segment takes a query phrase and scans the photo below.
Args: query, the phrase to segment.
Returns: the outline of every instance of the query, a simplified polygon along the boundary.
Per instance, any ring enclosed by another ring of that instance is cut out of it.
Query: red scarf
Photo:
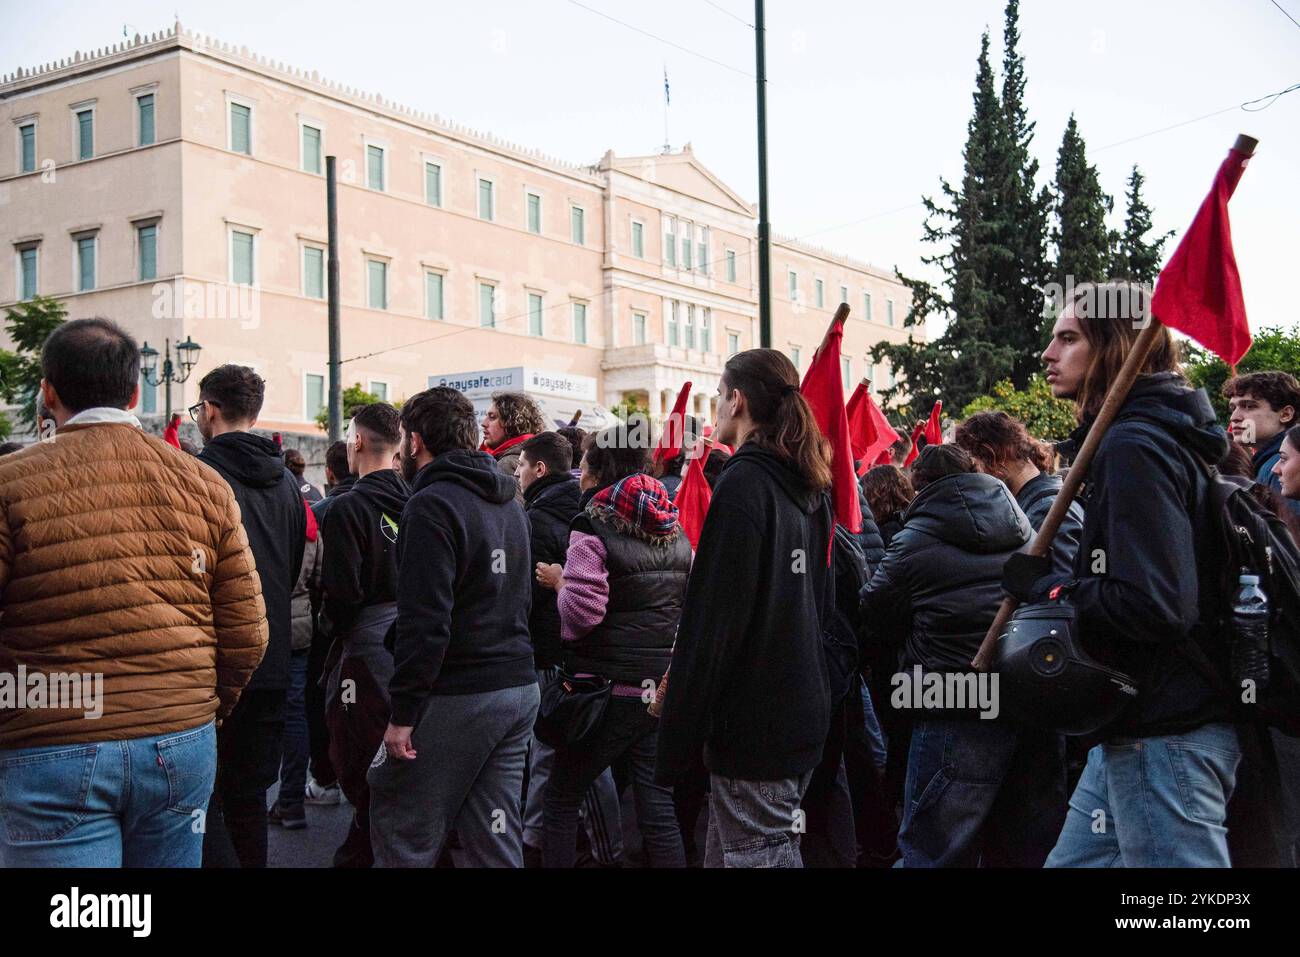
[[[486,441],[481,445],[480,449],[490,454],[495,458],[499,458],[501,454],[514,446],[522,443],[533,437],[533,433],[519,435],[508,439],[504,441],[496,447],[491,447],[487,445]]]

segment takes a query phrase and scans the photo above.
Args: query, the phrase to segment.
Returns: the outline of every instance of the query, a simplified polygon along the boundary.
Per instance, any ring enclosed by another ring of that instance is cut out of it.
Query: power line
[[[751,29],[754,29],[754,25],[722,6],[712,0],[703,0],[706,4],[714,8],[743,24]]]
[[[1300,27],[1300,21],[1298,21],[1284,8],[1275,0],[1270,0],[1273,4],[1280,11],[1294,24],[1298,27]]]
[[[1090,150],[1094,153],[1106,150],[1195,123],[1216,116],[1240,109],[1249,112],[1258,112],[1269,107],[1281,96],[1300,88],[1300,82],[1277,92],[1231,106],[1168,126],[1115,142]],[[1262,103],[1268,101],[1265,105],[1252,109],[1253,104]]]
[[[751,79],[755,78],[753,74],[704,54],[683,46],[673,41],[635,26],[575,0],[569,0],[573,5],[611,21],[635,32],[686,53],[717,65]]]

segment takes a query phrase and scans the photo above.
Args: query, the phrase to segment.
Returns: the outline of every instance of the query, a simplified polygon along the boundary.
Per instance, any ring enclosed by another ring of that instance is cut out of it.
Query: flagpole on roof
[[[665,61],[664,66],[664,126],[665,134],[663,148],[663,154],[668,154],[671,150],[669,135],[668,117],[670,101],[670,91]]]
[[[771,325],[770,227],[768,205],[767,167],[766,90],[764,0],[755,0],[756,71],[757,101],[759,219],[758,227],[759,309],[760,347],[770,349],[772,340]]]

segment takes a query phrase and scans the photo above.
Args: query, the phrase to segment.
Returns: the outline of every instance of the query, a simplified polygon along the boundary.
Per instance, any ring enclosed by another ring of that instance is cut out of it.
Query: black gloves
[[[1046,600],[1052,583],[1049,578],[1052,568],[1051,556],[1035,556],[1020,551],[1011,555],[1003,566],[1002,587],[1005,592],[1023,604],[1039,602]]]

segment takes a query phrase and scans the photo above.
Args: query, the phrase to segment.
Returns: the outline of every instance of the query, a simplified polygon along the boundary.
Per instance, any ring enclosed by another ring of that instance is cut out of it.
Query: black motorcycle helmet
[[[1046,602],[1020,606],[1010,619],[1006,629],[997,642],[993,670],[998,673],[1001,698],[1007,711],[1027,723],[1073,736],[1093,733],[1114,720],[1138,695],[1136,679],[1103,665],[1087,654],[1079,640],[1074,608],[1066,602]]]

